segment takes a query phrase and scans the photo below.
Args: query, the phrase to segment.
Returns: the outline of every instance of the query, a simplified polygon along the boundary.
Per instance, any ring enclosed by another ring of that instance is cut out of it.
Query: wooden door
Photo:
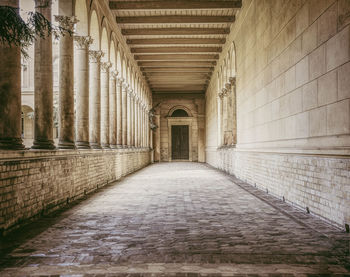
[[[187,125],[172,125],[171,129],[172,141],[172,160],[188,160],[189,158],[189,126]]]

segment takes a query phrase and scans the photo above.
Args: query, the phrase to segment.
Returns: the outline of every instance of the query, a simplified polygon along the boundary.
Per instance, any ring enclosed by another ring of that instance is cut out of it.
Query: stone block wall
[[[119,150],[109,150],[51,151],[6,151],[0,152],[0,230],[3,234],[29,220],[62,207],[74,200],[78,199],[102,186],[115,181],[126,175],[144,167],[150,163],[150,151],[145,149],[123,149]]]
[[[350,223],[350,216],[346,211],[350,210],[349,186],[350,132],[350,2],[346,0],[297,0],[275,1],[243,0],[243,5],[236,18],[220,57],[218,67],[222,64],[228,50],[234,43],[236,65],[237,143],[235,149],[221,148],[218,142],[217,80],[214,73],[206,94],[206,155],[208,163],[223,169],[248,181],[252,184],[256,183],[274,193],[302,207],[309,207],[311,211],[335,223],[343,226]],[[333,165],[340,163],[343,169]]]
[[[344,228],[350,221],[350,159],[346,158],[325,156],[321,157],[313,155],[301,154],[279,153],[268,153],[248,151],[242,151],[232,148],[218,150],[216,167],[242,180],[263,190],[273,194],[305,210],[305,212],[307,207],[310,212],[323,218]]]

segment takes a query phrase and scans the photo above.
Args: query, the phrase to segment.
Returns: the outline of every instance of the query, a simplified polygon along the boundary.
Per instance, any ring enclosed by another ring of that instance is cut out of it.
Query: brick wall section
[[[350,137],[350,2],[346,0],[295,0],[275,1],[243,0],[243,5],[237,16],[229,34],[206,94],[206,158],[208,163],[223,169],[251,183],[268,189],[276,195],[283,196],[302,207],[309,207],[311,211],[343,226],[350,223],[349,173]],[[235,149],[221,149],[218,142],[217,73],[233,43],[236,51],[237,109],[237,144]]]
[[[86,194],[95,190],[149,164],[150,162],[150,152],[147,150],[103,150],[95,151],[91,150],[77,151],[36,151],[0,152],[0,230],[4,232],[25,222],[33,217],[40,216],[40,214],[50,212],[66,205],[67,203],[80,198]]]
[[[213,158],[213,154],[218,156],[212,162],[217,161],[214,165],[218,168],[264,190],[272,193],[282,198],[284,196],[286,200],[304,209],[308,207],[310,212],[326,219],[342,227],[350,221],[350,159],[338,157],[322,157],[310,155],[270,153],[266,153],[239,151],[232,148],[230,149],[222,149],[214,152],[207,158]]]

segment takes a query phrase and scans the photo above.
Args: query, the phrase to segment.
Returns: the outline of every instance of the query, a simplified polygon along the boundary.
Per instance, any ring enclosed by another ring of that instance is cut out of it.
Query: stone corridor
[[[323,274],[342,276],[350,276],[350,239],[349,235],[302,211],[296,209],[268,194],[207,166],[199,163],[161,163],[152,165],[102,189],[97,193],[54,217],[45,217],[17,232],[13,243],[11,236],[2,241],[0,276],[56,275],[93,276],[319,276]]]

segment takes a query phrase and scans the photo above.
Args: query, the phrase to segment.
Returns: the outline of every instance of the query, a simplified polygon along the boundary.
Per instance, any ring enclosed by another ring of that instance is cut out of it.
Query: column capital
[[[124,81],[122,85],[123,89],[126,90],[127,93],[129,87],[129,84],[126,83],[124,79]]]
[[[218,96],[221,100],[224,96],[225,95],[221,92],[220,93],[219,91]]]
[[[99,50],[95,51],[97,50],[89,50],[89,55],[90,61],[96,63],[100,63],[101,61],[101,59],[104,55],[105,54],[101,51]]]
[[[228,93],[229,92],[230,92],[231,87],[231,83],[227,83],[226,82],[225,87]]]
[[[124,79],[125,78],[116,78],[116,80],[119,86],[123,85]]]
[[[92,44],[93,40],[90,36],[74,36],[74,40],[79,49],[88,49],[90,44]]]
[[[221,92],[222,96],[223,97],[227,96],[227,89],[226,88],[222,88]]]
[[[76,16],[69,16],[59,15],[55,15],[54,17],[56,22],[58,22],[60,27],[64,28],[66,32],[73,32],[74,28],[74,25],[80,20],[77,20]]]
[[[230,77],[229,80],[229,84],[230,82],[231,86],[235,86],[236,84],[236,77]]]
[[[113,79],[117,81],[118,77],[117,79],[118,71],[114,70],[112,70],[111,69],[110,74],[111,79]]]
[[[134,96],[133,91],[133,89],[129,87],[127,92],[129,92],[127,93],[131,96],[129,97],[133,97]]]
[[[101,62],[101,70],[106,73],[108,73],[110,68],[111,68],[112,64],[109,62]]]

